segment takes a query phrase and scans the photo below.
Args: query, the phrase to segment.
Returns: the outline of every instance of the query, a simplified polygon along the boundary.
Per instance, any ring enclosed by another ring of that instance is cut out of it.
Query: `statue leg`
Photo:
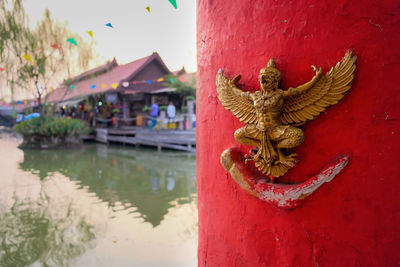
[[[249,146],[254,146],[259,148],[261,145],[261,133],[251,127],[245,126],[235,131],[234,136],[236,141],[242,144]]]
[[[262,133],[256,129],[254,125],[246,125],[245,127],[239,128],[239,129],[235,131],[234,136],[236,141],[244,145],[257,147],[258,150],[251,150],[248,155],[247,153],[245,156],[246,160],[245,162],[252,160],[257,161],[261,154],[262,149],[260,149],[262,145],[261,141],[262,135]]]
[[[288,149],[296,147],[300,145],[304,142],[304,135],[303,131],[299,128],[294,127],[290,126],[285,131],[280,137],[278,141],[277,139],[276,146],[277,148],[281,149],[283,148]]]
[[[291,126],[281,126],[278,128],[276,128],[271,136],[277,150],[279,159],[278,162],[290,166],[294,164],[296,154],[292,153],[288,155],[283,154],[282,149],[290,149],[298,146],[304,142],[304,134],[302,130],[298,128]]]

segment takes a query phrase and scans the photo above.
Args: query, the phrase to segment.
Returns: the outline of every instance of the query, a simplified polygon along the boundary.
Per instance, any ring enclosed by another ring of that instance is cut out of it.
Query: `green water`
[[[0,266],[197,266],[197,208],[195,168],[195,156],[174,152],[157,152],[153,150],[128,147],[92,144],[77,150],[23,151],[17,148],[19,141],[14,138],[1,136],[0,144]]]

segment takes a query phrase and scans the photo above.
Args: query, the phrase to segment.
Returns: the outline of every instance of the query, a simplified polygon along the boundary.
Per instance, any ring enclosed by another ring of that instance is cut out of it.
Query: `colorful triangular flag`
[[[78,45],[74,38],[71,38],[67,39],[67,41],[68,42],[77,46],[78,46]]]
[[[176,0],[169,0],[169,2],[173,5],[175,9],[177,9],[177,5]]]
[[[146,10],[150,13],[151,12],[150,9],[149,5],[148,7],[147,5]]]
[[[112,24],[110,22],[104,25],[107,26],[111,28],[113,28]]]
[[[159,78],[158,77],[157,82],[160,82],[164,80],[164,78]]]
[[[60,49],[60,46],[56,43],[55,43],[50,46],[54,49]]]
[[[0,67],[0,72],[5,70],[5,68]]]
[[[113,83],[112,86],[113,89],[117,89],[118,85],[118,83]]]
[[[93,31],[89,30],[91,31],[87,31],[87,32],[93,39]]]
[[[26,54],[23,56],[24,58],[25,59],[33,64],[33,61],[31,57],[27,54]]]

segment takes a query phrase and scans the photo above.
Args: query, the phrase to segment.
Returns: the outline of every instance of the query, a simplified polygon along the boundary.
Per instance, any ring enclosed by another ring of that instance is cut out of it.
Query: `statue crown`
[[[277,69],[276,68],[275,62],[273,58],[271,58],[267,64],[267,67],[261,69],[260,71],[260,75],[268,75],[276,77],[279,79],[280,79],[281,75],[280,71]]]
[[[275,68],[276,64],[275,66],[275,62],[273,58],[271,58],[268,63],[267,66],[268,67],[270,67]]]

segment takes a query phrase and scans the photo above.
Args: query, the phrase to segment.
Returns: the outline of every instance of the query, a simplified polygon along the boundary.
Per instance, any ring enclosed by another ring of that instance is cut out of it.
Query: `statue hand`
[[[231,84],[232,82],[235,86],[237,82],[241,79],[241,75],[238,75],[234,77],[231,81]]]
[[[318,76],[319,77],[322,73],[322,68],[319,68],[319,69],[315,66],[313,65],[311,66],[314,71],[316,72],[316,76]]]

